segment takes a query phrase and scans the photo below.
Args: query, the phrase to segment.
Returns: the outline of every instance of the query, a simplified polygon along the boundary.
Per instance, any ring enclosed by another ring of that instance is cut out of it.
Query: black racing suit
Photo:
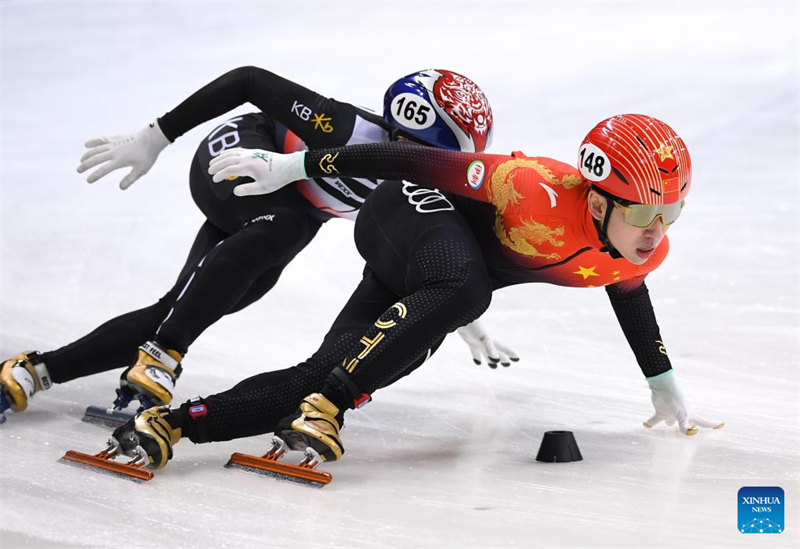
[[[339,145],[375,142],[388,140],[387,126],[379,116],[354,106],[325,97],[267,71],[246,66],[229,72],[196,92],[157,121],[170,142],[192,128],[249,101],[261,111],[233,118],[214,129],[200,144],[190,167],[189,180],[192,197],[205,217],[174,286],[156,303],[110,320],[82,338],[55,351],[42,354],[53,381],[59,384],[82,376],[131,365],[136,359],[138,345],[155,338],[161,345],[185,353],[200,333],[224,315],[238,311],[259,299],[274,286],[285,266],[309,243],[323,223],[333,217],[354,218],[366,197],[380,182],[367,179],[322,177],[297,183],[268,196],[237,198],[232,193],[233,185],[215,184],[207,172],[209,160],[230,147],[257,148],[282,152]]]
[[[208,413],[193,420],[189,410],[199,402],[183,404],[170,420],[173,424],[180,422],[184,436],[196,442],[222,441],[275,431],[280,421],[293,412],[306,395],[326,389],[331,382],[336,383],[329,375],[334,368],[342,366],[349,374],[358,390],[326,393],[341,410],[349,408],[361,393],[369,394],[392,383],[421,365],[437,348],[447,334],[479,317],[490,304],[492,285],[479,246],[462,214],[453,207],[454,197],[405,183],[393,181],[383,183],[368,197],[356,221],[355,240],[360,253],[367,262],[363,278],[334,322],[318,351],[307,360],[291,368],[259,374],[240,382],[230,390],[201,399]],[[418,195],[408,196],[418,192],[428,193],[424,200]]]

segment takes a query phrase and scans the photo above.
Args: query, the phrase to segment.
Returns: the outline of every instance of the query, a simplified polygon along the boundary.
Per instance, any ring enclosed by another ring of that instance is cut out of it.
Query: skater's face
[[[626,222],[624,208],[613,206],[614,202],[594,191],[590,191],[588,197],[588,205],[591,215],[601,223],[605,216],[607,207],[613,207],[607,226],[607,235],[610,242],[626,260],[634,264],[639,265],[647,261],[658,247],[670,226],[664,224],[663,216],[656,217],[648,227],[637,227]]]

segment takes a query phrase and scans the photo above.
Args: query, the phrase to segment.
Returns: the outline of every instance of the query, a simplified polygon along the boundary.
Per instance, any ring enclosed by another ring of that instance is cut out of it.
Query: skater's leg
[[[224,315],[240,310],[261,297],[273,287],[283,269],[313,238],[321,225],[320,221],[310,214],[311,207],[292,185],[268,195],[243,198],[232,195],[234,183],[215,183],[207,171],[212,154],[220,154],[218,131],[213,133],[199,145],[190,169],[190,189],[195,203],[208,219],[229,233],[228,237],[211,250],[190,276],[175,305],[158,328],[156,340],[164,346],[184,354],[205,329]],[[240,147],[277,150],[274,140],[274,122],[262,115],[243,115],[225,128],[238,133],[230,142]]]
[[[242,199],[231,195],[232,184],[215,184],[206,169],[213,150],[219,153],[216,131],[200,144],[190,170],[190,187],[194,201],[210,221],[225,231],[226,235],[191,269],[158,326],[147,336],[136,361],[124,374],[121,384],[126,396],[136,396],[145,406],[170,403],[175,382],[182,369],[183,357],[191,345],[204,330],[224,315],[237,311],[260,298],[274,285],[286,264],[312,239],[321,224],[320,220],[309,214],[309,205],[292,186],[267,196]],[[265,116],[256,114],[242,116],[233,124],[225,124],[228,129],[235,127],[239,134],[239,146],[273,150],[271,123]]]
[[[216,203],[220,201],[212,192],[211,180],[200,161],[205,161],[206,168],[210,155],[210,138],[202,142],[190,169],[190,187],[200,210],[211,220],[204,223],[197,235],[184,265],[173,288],[155,304],[114,318],[75,342],[51,352],[43,353],[42,358],[47,365],[53,382],[62,383],[79,377],[129,365],[137,358],[137,347],[153,337],[158,327],[164,320],[187,281],[199,263],[213,247],[241,226],[241,218],[253,212],[248,205],[240,212],[235,210],[230,200],[222,209]],[[261,118],[250,115],[242,129],[248,141],[258,134],[269,135],[269,128],[262,127]],[[258,142],[269,146],[269,142]]]
[[[175,349],[183,355],[205,329],[226,314],[239,310],[262,296],[274,285],[283,269],[313,237],[319,227],[319,223],[277,198],[268,218],[252,222],[223,240],[210,251],[192,273],[173,306],[156,332],[155,339],[166,348]]]
[[[49,370],[52,382],[61,383],[80,377],[130,365],[136,358],[138,346],[149,339],[168,312],[180,290],[185,284],[187,274],[194,268],[197,263],[225,234],[209,222],[205,222],[198,232],[183,268],[173,288],[156,303],[150,306],[124,314],[108,321],[76,341],[54,351],[43,353],[41,357]]]
[[[382,314],[364,335],[359,344],[347,352],[344,367],[353,383],[364,393],[370,393],[398,378],[425,352],[440,343],[447,334],[479,317],[490,303],[492,288],[481,252],[473,234],[459,212],[445,207],[450,202],[442,195],[443,205],[430,213],[421,212],[409,202],[398,184],[390,183],[381,186],[372,194],[363,207],[356,224],[356,240],[359,250],[379,278],[402,297]],[[353,403],[333,394],[337,407],[350,407]]]
[[[418,364],[419,357],[440,343],[446,334],[478,318],[490,304],[492,287],[478,244],[461,215],[453,209],[440,209],[432,213],[423,213],[406,203],[399,188],[384,184],[372,194],[360,213],[356,228],[356,239],[360,251],[382,282],[403,296],[386,309],[362,335],[356,345],[346,351],[342,363],[331,371],[321,392],[308,395],[294,414],[280,423],[281,436],[294,450],[310,444],[325,460],[338,459],[344,451],[339,436],[344,409],[357,407],[369,400],[372,392],[396,380]]]
[[[182,426],[184,436],[196,443],[227,440],[275,431],[278,421],[294,411],[303,397],[312,392],[320,390],[326,377],[334,366],[340,363],[345,353],[356,344],[363,333],[397,296],[386,288],[370,271],[366,271],[364,277],[334,322],[319,349],[307,360],[291,368],[259,374],[239,383],[229,390],[203,398],[201,403],[206,406],[207,414],[195,420],[189,415],[190,403],[185,403],[175,412],[178,417],[174,421]]]
[[[438,349],[444,341],[445,338],[442,338],[438,341],[434,342],[432,346],[428,349],[423,351],[408,367],[400,371],[380,388],[391,386],[392,385],[404,377],[409,375],[423,364],[429,360]]]
[[[27,401],[38,391],[50,388],[53,383],[63,383],[76,378],[129,365],[137,358],[137,347],[150,337],[185,284],[186,276],[196,264],[225,234],[207,221],[199,230],[184,266],[173,288],[156,303],[148,307],[119,316],[105,323],[80,339],[57,350],[43,353],[27,352],[5,361],[0,366],[0,414],[7,406],[19,412],[27,408]]]

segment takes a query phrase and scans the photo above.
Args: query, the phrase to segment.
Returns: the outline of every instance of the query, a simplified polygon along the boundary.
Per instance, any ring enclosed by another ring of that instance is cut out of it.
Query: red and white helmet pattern
[[[438,147],[469,152],[482,152],[490,145],[493,131],[493,114],[488,100],[479,86],[465,76],[445,69],[429,69],[416,72],[399,79],[390,86],[384,98],[384,119],[400,131],[422,142]]]
[[[493,117],[490,105],[483,91],[470,79],[460,74],[445,70],[431,71],[436,72],[440,75],[433,84],[433,96],[435,100],[435,106],[449,115],[442,118],[448,122],[454,122],[457,128],[451,127],[458,139],[462,151],[483,151],[490,145]]]
[[[652,117],[636,114],[625,114],[612,117],[597,124],[584,139],[579,150],[579,168],[582,175],[597,187],[615,196],[635,203],[652,204],[672,204],[684,200],[691,187],[691,160],[685,143],[670,126]]]

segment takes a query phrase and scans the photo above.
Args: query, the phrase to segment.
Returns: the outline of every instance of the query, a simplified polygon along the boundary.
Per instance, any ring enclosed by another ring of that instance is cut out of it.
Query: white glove
[[[307,178],[304,165],[305,151],[283,154],[257,149],[234,148],[225,151],[210,161],[208,173],[213,176],[213,181],[219,183],[229,179],[234,179],[240,177],[250,177],[255,181],[248,183],[240,184],[234,188],[234,195],[239,196],[261,195],[273,192],[294,181]]]
[[[517,362],[519,359],[518,355],[508,347],[497,341],[492,340],[480,321],[476,320],[471,323],[458,329],[457,332],[468,346],[472,355],[474,363],[480,365],[482,357],[486,358],[488,366],[493,369],[497,367],[498,362],[506,367],[510,366],[511,361]]]
[[[123,167],[132,167],[131,171],[122,179],[119,185],[123,191],[130,186],[139,178],[150,170],[160,153],[170,142],[163,133],[156,120],[138,132],[98,138],[86,142],[85,146],[90,149],[81,158],[81,164],[77,167],[78,174],[103,163],[100,168],[91,173],[87,179],[88,183],[93,183],[113,171]]]
[[[724,427],[724,423],[716,421],[709,421],[690,411],[685,403],[673,369],[652,378],[646,378],[651,390],[651,400],[655,409],[655,414],[642,424],[648,429],[653,427],[662,421],[671,426],[677,421],[680,430],[684,435],[692,436],[698,434],[698,427],[720,429]]]

